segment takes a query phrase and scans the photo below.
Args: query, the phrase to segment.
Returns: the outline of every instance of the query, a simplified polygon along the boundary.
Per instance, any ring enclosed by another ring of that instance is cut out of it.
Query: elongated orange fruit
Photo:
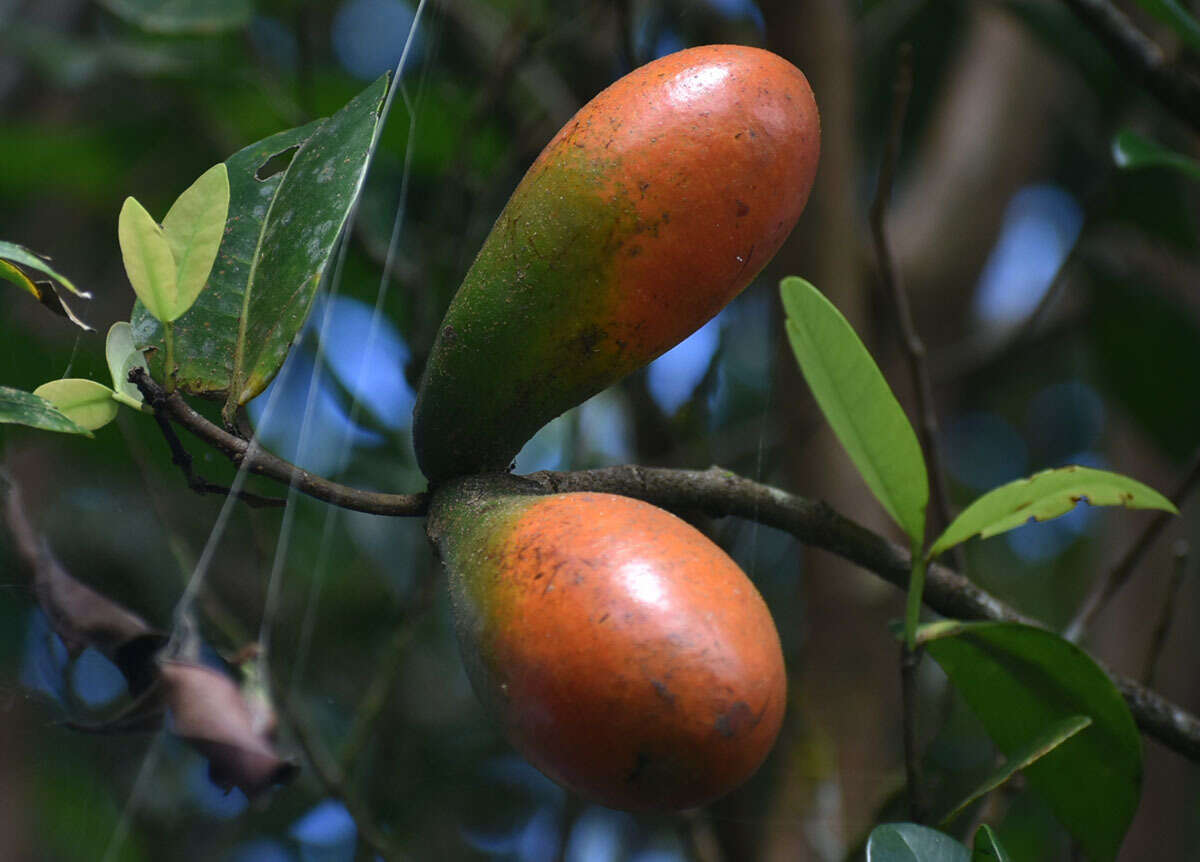
[[[546,422],[652,360],[701,326],[738,294],[776,253],[804,208],[815,174],[819,150],[819,116],[805,75],[777,55],[751,47],[714,45],[684,50],[640,67],[599,94],[570,120],[537,158],[500,215],[447,312],[429,358],[414,412],[414,440],[420,468],[435,482],[451,476],[506,468],[521,446]]]
[[[651,504],[611,494],[573,493],[534,496],[494,486],[506,477],[493,475],[448,482],[435,494],[428,527],[447,571],[461,651],[473,686],[512,744],[549,777],[604,805],[629,809],[676,810],[703,804],[736,788],[760,766],[776,739],[785,709],[786,679],[779,639],[766,604],[735,562],[692,526]]]

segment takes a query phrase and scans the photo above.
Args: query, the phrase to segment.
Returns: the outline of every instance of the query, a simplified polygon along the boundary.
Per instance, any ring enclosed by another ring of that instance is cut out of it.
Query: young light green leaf
[[[787,317],[787,333],[801,370],[829,424],[874,495],[917,547],[923,542],[929,487],[925,464],[917,437],[905,414],[872,357],[841,313],[810,283],[794,276],[781,282],[781,294]]]
[[[973,850],[970,862],[1012,862],[1011,857],[1001,844],[993,829],[987,824],[982,824],[975,834]]]
[[[127,276],[137,296],[155,318],[165,322],[171,321],[177,293],[176,275],[177,267],[169,244],[162,229],[135,198],[127,197],[119,215],[118,235]]]
[[[866,845],[866,862],[970,862],[970,850],[949,836],[931,828],[912,823],[893,823],[878,826],[872,830]]]
[[[1093,720],[1087,716],[1077,715],[1065,718],[1051,725],[1040,735],[1031,740],[1028,744],[964,798],[939,821],[939,826],[945,827],[973,803],[1002,785],[1018,772],[1025,769],[1033,763],[1091,724]]]
[[[87,430],[99,429],[113,420],[119,409],[112,390],[102,384],[87,379],[67,378],[48,382],[35,389],[34,394],[54,404],[66,417]]]
[[[1129,130],[1123,130],[1114,137],[1112,144],[1112,152],[1114,163],[1119,167],[1132,170],[1153,167],[1166,167],[1179,172],[1196,180],[1200,180],[1200,162],[1182,154],[1166,148]]]
[[[1200,53],[1200,24],[1178,0],[1136,0],[1141,8],[1171,29],[1193,52]]]
[[[190,308],[207,282],[223,237],[230,203],[230,187],[225,163],[219,163],[200,176],[173,204],[163,221],[162,228],[176,264],[176,295],[167,320],[175,320]]]
[[[262,391],[277,373],[308,314],[319,283],[329,263],[338,238],[361,189],[388,81],[383,75],[331,117],[278,134],[244,148],[226,161],[231,191],[230,219],[209,283],[190,309],[174,325],[174,379],[179,392],[224,400],[227,417]],[[135,306],[131,320],[136,344],[145,351],[152,371],[159,380],[165,376],[165,327],[140,303]]]
[[[113,324],[106,337],[106,360],[112,378],[114,392],[113,397],[118,401],[136,409],[142,409],[143,399],[140,390],[128,379],[129,372],[137,366],[149,371],[144,356],[135,346],[131,327],[128,322],[121,321]]]
[[[1048,728],[1078,715],[1091,717],[1092,724],[1022,770],[1032,791],[1042,798],[1094,862],[1114,860],[1139,801],[1142,771],[1140,738],[1129,709],[1107,674],[1084,651],[1050,631],[1015,623],[953,623],[921,627],[918,640],[943,669],[1000,750],[1009,760],[1018,759]]]
[[[43,430],[65,433],[78,434],[89,437],[94,436],[87,428],[83,427],[64,414],[56,405],[36,394],[0,385],[0,423],[20,424]]]
[[[1083,499],[1095,506],[1117,505],[1137,509],[1158,509],[1178,514],[1176,507],[1158,492],[1128,477],[1116,473],[1078,466],[1070,466],[1041,472],[996,488],[980,497],[958,515],[931,547],[927,555],[929,560],[975,535],[987,538],[1022,525],[1030,520],[1045,521],[1069,512]]]

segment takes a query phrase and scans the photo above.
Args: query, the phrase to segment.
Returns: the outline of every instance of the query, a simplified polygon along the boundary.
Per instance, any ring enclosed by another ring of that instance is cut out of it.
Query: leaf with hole
[[[970,862],[970,851],[963,845],[948,835],[931,828],[912,823],[895,823],[876,826],[868,838],[866,849],[866,862]]]
[[[987,538],[1020,526],[1031,520],[1045,521],[1067,513],[1083,500],[1094,506],[1122,506],[1134,509],[1156,509],[1178,514],[1176,507],[1158,492],[1131,478],[1107,471],[1078,466],[1068,466],[1041,472],[1006,484],[981,496],[959,514],[930,548],[927,557],[932,559],[950,548],[976,535]]]
[[[874,495],[917,547],[924,540],[925,518],[929,487],[925,464],[917,437],[905,414],[872,357],[842,314],[810,282],[791,276],[780,283],[788,336],[801,370],[827,421]]]
[[[982,824],[975,834],[971,858],[971,862],[1012,862],[1011,857],[1001,844],[992,827],[987,824]]]
[[[1113,162],[1122,169],[1132,170],[1156,167],[1165,167],[1183,174],[1195,180],[1200,180],[1200,162],[1141,136],[1130,130],[1123,130],[1114,137],[1112,145]]]
[[[115,323],[110,327],[106,340],[106,360],[113,383],[113,398],[136,409],[142,409],[143,398],[136,385],[129,380],[129,372],[137,366],[148,370],[143,354],[135,347],[130,324],[124,321]]]
[[[249,23],[254,9],[252,0],[100,0],[101,5],[130,24],[152,33],[183,35],[213,34],[241,27]]]
[[[112,421],[116,416],[119,408],[112,390],[102,384],[90,380],[77,378],[67,378],[48,382],[35,389],[34,393],[55,405],[64,415],[80,426],[90,431],[97,430]]]
[[[19,424],[43,430],[81,435],[92,437],[92,433],[86,428],[80,425],[64,414],[55,404],[36,394],[5,386],[0,386],[0,423]]]
[[[941,622],[922,627],[918,637],[980,720],[997,747],[1010,760],[1019,758],[1050,728],[1080,715],[1089,717],[1093,723],[1022,770],[1032,792],[1040,796],[1093,860],[1100,862],[1114,859],[1139,802],[1142,772],[1141,742],[1129,709],[1107,674],[1080,648],[1049,631],[1017,623],[1001,622],[975,623]]]
[[[194,306],[174,324],[175,386],[184,393],[225,399],[225,418],[262,391],[278,371],[306,317],[337,240],[361,188],[387,82],[386,75],[369,86],[332,117],[271,136],[236,153],[226,161],[231,199],[227,229],[206,289],[200,293]],[[163,328],[140,303],[131,318],[136,346],[146,351],[150,367],[157,379],[163,379]],[[295,151],[287,165],[275,164],[274,156]]]
[[[1091,717],[1086,716],[1070,716],[1050,726],[1041,734],[1029,742],[1027,746],[1013,756],[975,789],[965,797],[939,821],[939,826],[946,826],[972,804],[987,794],[997,789],[1018,772],[1026,768],[1092,723]]]

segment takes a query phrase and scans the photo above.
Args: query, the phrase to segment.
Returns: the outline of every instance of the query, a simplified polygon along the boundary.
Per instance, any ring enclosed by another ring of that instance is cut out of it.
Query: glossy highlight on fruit
[[[624,497],[594,493],[532,494],[520,478],[493,475],[450,482],[435,493],[428,527],[447,571],[460,646],[472,685],[513,746],[548,776],[590,799],[611,807],[635,810],[678,810],[704,804],[739,786],[762,764],[780,729],[786,701],[786,678],[779,639],[766,605],[739,567],[707,538],[685,522],[650,504]]]
[[[707,322],[751,281],[781,246],[804,208],[816,171],[820,135],[818,110],[804,75],[781,57],[757,48],[713,44],[668,55],[621,78],[585,105],[545,148],[511,196],[448,309],[431,352],[414,410],[414,442],[421,469],[434,482],[458,475],[506,469],[522,445],[545,423],[655,358]]]

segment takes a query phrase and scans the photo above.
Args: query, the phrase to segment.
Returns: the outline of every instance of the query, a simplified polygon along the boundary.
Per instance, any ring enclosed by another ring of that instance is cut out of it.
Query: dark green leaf
[[[956,840],[936,830],[911,823],[897,823],[878,826],[872,830],[867,842],[866,853],[867,862],[970,862],[970,851]]]
[[[974,841],[974,846],[970,862],[1011,862],[1011,858],[1001,844],[993,829],[988,824],[982,824],[976,833]]]
[[[1085,716],[1071,716],[1050,726],[1042,734],[1030,741],[1026,747],[1011,758],[962,800],[940,820],[939,825],[945,826],[976,801],[1002,785],[1018,772],[1026,768],[1092,723],[1092,718]]]
[[[1107,675],[1078,647],[1046,630],[1015,623],[972,623],[942,622],[923,627],[919,638],[981,721],[998,748],[1010,759],[1017,757],[1050,726],[1079,715],[1091,717],[1093,724],[1023,770],[1031,789],[1045,799],[1057,817],[1095,862],[1114,859],[1138,804],[1142,772],[1140,737],[1127,706]]]
[[[35,394],[0,385],[0,423],[20,424],[44,430],[64,433],[79,434],[89,437],[93,436],[89,430],[77,424],[69,418],[51,402]]]
[[[1151,167],[1165,167],[1179,172],[1193,179],[1200,180],[1200,162],[1164,147],[1156,142],[1144,138],[1129,130],[1123,130],[1114,137],[1112,147],[1114,161],[1119,167],[1127,169],[1139,169]]]
[[[919,442],[905,414],[872,357],[842,314],[814,287],[802,278],[788,277],[781,284],[781,293],[787,317],[787,333],[801,370],[832,429],[877,499],[908,535],[915,547],[924,541],[925,513],[928,497],[928,478]]]
[[[214,33],[239,27],[248,23],[253,12],[253,0],[100,0],[101,4],[126,21],[149,32],[169,34],[191,34]]]
[[[1178,0],[1137,0],[1139,6],[1148,13],[1170,28],[1193,52],[1200,53],[1200,24]]]
[[[360,188],[387,81],[386,76],[376,81],[331,118],[269,137],[235,154],[227,162],[231,199],[227,230],[206,288],[192,308],[175,322],[176,384],[185,393],[227,398],[226,415],[261,392],[278,370],[310,310],[315,292]],[[156,376],[162,377],[163,330],[139,303],[131,317],[136,344],[146,350]],[[269,176],[259,171],[272,157],[299,147],[286,168]]]
[[[1176,507],[1158,492],[1128,477],[1116,473],[1078,466],[1069,466],[1041,472],[1027,478],[1013,481],[984,494],[959,514],[930,548],[927,557],[932,558],[975,535],[987,538],[1015,528],[1031,520],[1045,521],[1069,512],[1083,499],[1093,506],[1117,505],[1135,509],[1159,509],[1178,514]]]

